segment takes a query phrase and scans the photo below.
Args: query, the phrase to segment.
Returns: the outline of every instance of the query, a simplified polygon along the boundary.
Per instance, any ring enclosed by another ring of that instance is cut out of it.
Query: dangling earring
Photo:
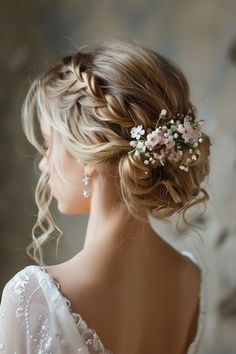
[[[85,187],[83,190],[83,194],[84,198],[88,198],[90,196],[91,192],[87,187],[89,184],[90,178],[92,177],[88,176],[90,175],[84,174],[84,179],[83,177],[82,182]]]

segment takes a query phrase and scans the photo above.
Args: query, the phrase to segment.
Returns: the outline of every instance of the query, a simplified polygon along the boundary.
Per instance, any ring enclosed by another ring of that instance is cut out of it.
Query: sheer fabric
[[[70,302],[60,291],[60,284],[50,276],[42,266],[31,265],[26,267],[14,275],[4,287],[0,308],[0,353],[9,354],[70,354],[74,353],[87,354],[114,354],[105,348],[94,329],[89,328],[87,324],[83,319],[80,314],[72,312]],[[201,290],[199,299],[200,303],[200,310],[197,333],[186,354],[193,354],[197,353],[205,318],[205,296],[204,292],[205,284],[203,272],[201,270]],[[197,264],[195,257],[188,250],[181,253],[188,257]]]

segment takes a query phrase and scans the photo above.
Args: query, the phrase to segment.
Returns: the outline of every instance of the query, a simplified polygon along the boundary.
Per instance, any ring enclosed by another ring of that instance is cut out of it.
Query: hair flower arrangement
[[[149,165],[154,165],[157,161],[164,166],[167,159],[174,162],[179,162],[182,158],[184,150],[188,150],[186,161],[178,166],[180,169],[186,172],[189,170],[189,165],[198,159],[200,152],[198,146],[203,140],[203,136],[201,131],[204,120],[198,120],[191,108],[186,115],[179,113],[167,113],[167,109],[162,109],[158,119],[154,130],[149,128],[146,133],[142,125],[135,126],[130,130],[131,136],[134,140],[130,141],[130,145],[134,148],[127,153],[136,156],[145,155],[144,164]],[[159,124],[162,122],[163,120],[163,124]]]

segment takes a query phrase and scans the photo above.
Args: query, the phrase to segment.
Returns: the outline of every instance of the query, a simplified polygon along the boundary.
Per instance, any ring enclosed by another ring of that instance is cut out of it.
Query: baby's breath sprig
[[[199,145],[203,140],[203,135],[201,131],[204,120],[198,120],[193,110],[189,109],[186,115],[179,113],[167,113],[167,109],[162,109],[157,121],[155,129],[148,128],[146,133],[142,125],[135,126],[130,130],[131,137],[136,139],[129,142],[133,149],[127,153],[130,154],[134,153],[134,156],[138,156],[140,159],[141,155],[145,155],[144,164],[147,165],[154,165],[159,159],[159,163],[164,166],[166,160],[178,162],[183,158],[183,152],[184,150],[188,151],[186,161],[178,166],[180,169],[187,172],[191,163],[197,160],[200,155]],[[163,125],[160,123],[163,121]]]

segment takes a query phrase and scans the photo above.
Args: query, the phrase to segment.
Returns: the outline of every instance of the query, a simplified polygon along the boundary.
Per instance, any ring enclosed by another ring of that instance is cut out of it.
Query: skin
[[[59,147],[65,173],[64,176],[68,184],[63,181],[53,168],[53,163],[51,155],[51,128],[43,118],[40,123],[41,131],[49,148],[39,163],[39,169],[43,172],[48,172],[50,176],[49,182],[53,195],[57,202],[59,211],[64,214],[74,214],[89,213],[89,219],[85,239],[84,248],[68,261],[60,264],[45,267],[52,277],[60,283],[62,293],[70,300],[73,312],[78,312],[84,318],[91,328],[95,329],[106,348],[117,354],[131,354],[158,353],[175,354],[184,353],[189,344],[195,336],[198,317],[197,305],[199,300],[200,282],[200,271],[194,264],[167,243],[160,235],[155,232],[149,222],[143,223],[136,220],[130,215],[125,207],[118,204],[115,186],[111,175],[107,174],[104,179],[105,183],[103,188],[95,167],[76,160],[67,153],[62,142]],[[81,181],[85,172],[92,177],[89,186],[92,195],[88,198],[84,198],[82,194],[83,186]],[[130,343],[128,347],[122,343]]]

